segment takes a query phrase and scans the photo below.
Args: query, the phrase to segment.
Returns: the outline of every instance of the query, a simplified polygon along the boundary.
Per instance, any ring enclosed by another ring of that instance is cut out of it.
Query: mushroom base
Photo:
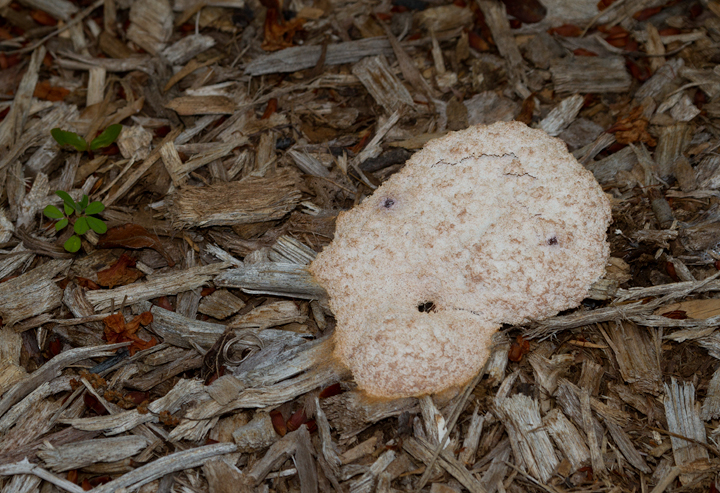
[[[335,333],[335,357],[351,371],[360,388],[373,397],[394,398],[400,393],[404,396],[417,396],[441,392],[451,387],[461,386],[473,378],[482,368],[489,355],[492,335],[499,329],[500,325],[489,323],[469,311],[436,307],[428,311],[412,309],[399,312],[395,306],[372,314],[360,322],[359,326],[353,328],[351,320],[344,324],[345,330]]]

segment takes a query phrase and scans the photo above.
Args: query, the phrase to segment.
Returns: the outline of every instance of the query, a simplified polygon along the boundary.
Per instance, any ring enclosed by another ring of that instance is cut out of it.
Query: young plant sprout
[[[63,200],[63,206],[64,212],[52,205],[46,206],[43,211],[44,215],[48,218],[58,220],[55,226],[56,231],[60,231],[70,224],[73,215],[78,216],[73,221],[73,227],[75,234],[68,238],[64,244],[64,248],[69,252],[73,253],[79,251],[81,244],[80,236],[86,233],[91,229],[99,234],[103,234],[107,231],[107,227],[104,221],[92,216],[103,211],[105,207],[101,202],[97,201],[90,203],[87,195],[84,195],[79,203],[75,202],[67,192],[61,191],[54,192]]]
[[[309,269],[330,295],[329,302],[337,320],[334,357],[351,370],[359,388],[374,396],[392,398],[435,393],[464,384],[480,371],[489,355],[492,335],[504,324],[520,324],[552,316],[581,303],[591,284],[603,275],[609,251],[605,232],[611,220],[609,201],[592,175],[569,154],[564,143],[518,122],[502,122],[487,126],[476,126],[432,141],[410,159],[403,170],[394,175],[353,210],[339,215],[334,240],[313,262]]]
[[[93,151],[110,146],[118,137],[122,129],[122,125],[118,124],[114,124],[108,126],[105,130],[88,144],[86,140],[81,136],[74,132],[62,130],[58,128],[52,128],[51,134],[55,141],[61,146],[68,145],[74,147],[78,152]]]

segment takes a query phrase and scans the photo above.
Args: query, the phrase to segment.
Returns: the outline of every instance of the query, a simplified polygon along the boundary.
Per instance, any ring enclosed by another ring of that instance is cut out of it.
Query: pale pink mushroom
[[[466,383],[481,369],[488,356],[492,335],[503,324],[519,324],[556,315],[559,311],[575,307],[585,297],[591,284],[602,276],[609,253],[605,232],[611,220],[610,204],[592,175],[571,156],[561,141],[517,122],[502,122],[487,126],[477,126],[431,141],[359,206],[339,216],[334,240],[311,265],[311,272],[327,291],[337,322],[335,356],[351,370],[359,387],[371,395],[390,398],[434,393]]]

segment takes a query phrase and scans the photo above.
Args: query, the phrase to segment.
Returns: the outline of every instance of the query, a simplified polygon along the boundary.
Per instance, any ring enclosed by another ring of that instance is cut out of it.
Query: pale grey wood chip
[[[61,51],[60,53],[64,58],[58,58],[56,61],[60,67],[73,70],[90,70],[96,67],[101,67],[108,72],[124,72],[138,70],[155,76],[155,69],[153,65],[153,60],[151,56],[136,55],[126,58],[97,58],[84,56],[70,51]]]
[[[620,372],[624,380],[639,394],[647,393],[658,395],[662,388],[662,374],[659,357],[656,351],[656,345],[647,329],[641,328],[629,321],[617,321],[619,322],[598,325],[599,329],[612,349],[617,361]]]
[[[131,7],[129,16],[130,24],[127,31],[127,37],[146,51],[154,55],[162,51],[165,47],[173,32],[173,17],[171,5],[169,0],[150,0],[141,2],[134,2]]]
[[[472,493],[485,493],[485,490],[481,484],[452,454],[445,450],[440,453],[437,460],[437,464],[458,480],[460,483]],[[409,437],[403,440],[403,448],[415,458],[428,465],[432,459],[435,447],[420,438]]]
[[[573,150],[573,155],[580,158],[584,157],[585,153],[576,153],[575,150],[583,148],[592,145],[595,140],[602,135],[604,131],[603,127],[589,119],[583,118],[577,118],[557,136],[568,145],[570,150]]]
[[[185,162],[173,165],[171,176],[177,177],[179,183],[184,183],[187,178],[187,174],[201,167],[211,163],[226,156],[231,153],[233,149],[247,144],[249,139],[244,138],[235,139],[221,144],[215,143],[208,149],[200,152],[193,156]]]
[[[250,370],[245,370],[245,363],[249,362],[250,358],[244,361],[237,369],[232,369],[235,375],[246,387],[255,387],[259,391],[263,387],[268,387],[307,370],[310,374],[306,376],[308,386],[313,379],[329,378],[334,374],[345,374],[344,369],[334,367],[331,359],[332,341],[328,337],[304,343],[298,346],[297,343],[287,344],[288,348],[276,358],[263,358],[262,352],[256,354],[261,364],[253,365]],[[284,386],[277,389],[283,390]],[[264,334],[264,330],[260,335]]]
[[[493,455],[492,461],[486,472],[483,475],[480,483],[487,493],[495,493],[498,489],[498,484],[502,485],[502,481],[506,476],[510,468],[508,464],[512,450],[508,438],[501,441],[489,455]]]
[[[117,141],[118,146],[122,155],[127,159],[135,158],[136,159],[146,159],[150,152],[150,146],[152,142],[152,134],[141,125],[125,126]]]
[[[292,47],[269,54],[256,57],[245,67],[245,74],[253,76],[282,72],[293,72],[314,67],[321,56],[322,48],[319,44],[311,46],[304,46]],[[365,57],[381,54],[388,56],[394,54],[388,39],[384,36],[328,45],[324,62],[328,66],[356,62]]]
[[[248,265],[242,268],[228,270],[218,276],[214,280],[215,285],[219,287],[230,287],[239,288],[249,294],[269,294],[279,296],[286,296],[305,299],[315,299],[327,297],[325,290],[317,282],[309,272],[306,266],[293,263],[264,262],[256,264]]]
[[[49,112],[42,116],[40,119],[32,120],[30,122],[18,137],[14,145],[0,156],[0,171],[4,169],[13,162],[17,160],[29,148],[38,145],[47,139],[48,128],[61,127],[66,128],[68,120],[77,116],[78,114],[76,106],[62,103],[56,103]],[[8,121],[6,117],[3,121]],[[1,132],[0,138],[3,138]]]
[[[673,57],[664,65],[658,70],[636,91],[635,95],[636,101],[642,101],[647,97],[651,97],[658,102],[665,97],[667,91],[673,86],[673,82],[677,81],[680,75],[679,72],[684,66],[684,61],[682,57]]]
[[[276,262],[288,262],[303,265],[308,265],[314,260],[317,254],[314,250],[298,240],[288,235],[281,235],[272,246],[268,256],[271,261]]]
[[[0,284],[0,316],[5,324],[11,326],[23,319],[29,318],[54,309],[61,305],[62,291],[54,282],[54,277],[67,269],[73,260],[51,260],[40,266],[15,278]]]
[[[12,477],[12,479],[6,484],[2,491],[4,493],[32,493],[41,491],[40,486],[42,479],[36,476],[27,474],[19,474]]]
[[[480,9],[485,16],[485,20],[492,33],[494,42],[497,46],[500,53],[507,65],[507,70],[510,80],[510,84],[513,90],[523,99],[529,96],[530,92],[527,88],[527,80],[525,63],[511,30],[504,5],[488,0],[478,0],[477,3]]]
[[[173,65],[183,65],[197,55],[216,45],[213,37],[201,34],[192,34],[182,38],[163,50],[162,54],[169,63]]]
[[[51,381],[47,381],[41,384],[22,400],[11,408],[0,420],[0,434],[3,434],[20,421],[20,419],[42,403],[46,398],[57,393],[70,390],[69,380],[70,376],[65,377],[60,377]]]
[[[568,57],[554,60],[550,68],[556,91],[560,93],[623,93],[629,90],[632,80],[625,68],[625,60],[621,57]]]
[[[201,266],[193,267],[183,270],[172,271],[158,276],[143,282],[138,282],[117,288],[106,290],[98,290],[90,291],[85,295],[96,311],[102,311],[110,308],[114,300],[114,306],[119,307],[124,302],[129,305],[148,300],[165,295],[173,295],[183,291],[191,290],[209,283],[213,277],[229,266],[227,263],[222,262]]]
[[[272,445],[280,439],[280,437],[275,430],[271,418],[267,412],[258,412],[252,420],[247,424],[236,429],[232,434],[233,439],[238,448],[238,451],[246,453],[254,452],[263,450]]]
[[[520,109],[518,104],[514,101],[508,98],[499,95],[493,91],[484,91],[464,101],[463,105],[467,108],[469,125],[490,124],[499,121],[511,121],[518,114]]]
[[[621,427],[609,420],[606,420],[605,424],[613,439],[613,440],[629,463],[639,470],[647,474],[651,473],[652,471],[639,451],[635,447],[630,438]]]
[[[278,301],[265,304],[255,308],[247,314],[235,317],[226,327],[234,329],[237,336],[241,336],[250,331],[262,340],[266,347],[277,342],[287,347],[295,346],[304,342],[305,336],[282,330],[265,330],[271,327],[293,323],[306,323],[308,315],[302,304],[291,301]],[[253,356],[248,356],[240,366],[241,369],[251,367],[250,361]]]
[[[664,402],[668,431],[678,435],[692,439],[700,443],[694,443],[675,436],[670,436],[675,464],[681,467],[697,460],[708,460],[709,456],[708,450],[700,444],[707,444],[706,432],[704,424],[700,418],[699,407],[695,407],[695,389],[692,383],[679,383],[673,377],[670,385],[665,384],[665,393]],[[691,482],[696,476],[691,474],[683,474],[680,481],[684,484]]]
[[[0,148],[11,147],[15,146],[20,142],[29,113],[33,95],[39,76],[39,71],[46,52],[44,45],[42,45],[33,51],[28,67],[14,95],[14,99],[9,112],[0,125]]]
[[[12,234],[14,230],[14,226],[8,217],[7,211],[4,208],[0,207],[0,243],[7,243],[12,238]],[[0,266],[4,266],[9,259],[5,259],[0,262]],[[4,267],[0,267],[1,270]],[[21,246],[15,247],[17,248]],[[1,276],[4,278],[5,276]]]
[[[523,394],[517,394],[509,398],[495,398],[495,406],[501,420],[507,428],[514,454],[518,461],[522,461],[527,472],[537,479],[543,482],[548,481],[559,463],[547,431],[543,428],[537,401]]]
[[[11,389],[4,393],[0,399],[0,418],[13,406],[38,387],[44,382],[49,381],[59,376],[62,370],[66,367],[81,360],[89,358],[113,356],[116,350],[120,348],[128,345],[128,343],[121,343],[117,344],[109,344],[102,346],[98,346],[77,348],[65,351],[56,356],[33,373],[17,383]]]
[[[340,441],[356,435],[374,423],[390,417],[398,416],[405,412],[412,413],[418,411],[418,401],[414,398],[405,398],[386,401],[372,400],[358,391],[351,391],[323,399],[322,403],[324,411],[333,427],[340,432]]]
[[[146,391],[167,380],[183,372],[195,369],[202,368],[203,356],[194,351],[184,351],[171,361],[157,367],[140,376],[136,376],[124,382],[127,387],[142,391]]]
[[[536,381],[539,384],[547,391],[548,395],[553,395],[557,387],[557,381],[560,376],[564,374],[571,365],[574,364],[574,356],[571,354],[563,354],[555,355],[549,359],[537,352],[532,352],[528,357],[528,361],[533,368]]]
[[[595,426],[596,422],[593,418],[590,403],[590,394],[587,388],[581,388],[579,396],[582,420],[590,455],[591,463],[594,473],[604,477],[607,471],[600,447],[601,443],[598,439]]]
[[[511,345],[506,334],[498,332],[492,335],[492,348],[488,360],[485,372],[490,378],[489,383],[494,386],[498,385],[505,380],[505,374],[508,363],[508,355]]]
[[[303,150],[292,148],[287,151],[287,153],[293,160],[298,168],[307,174],[318,177],[325,178],[329,177],[330,173],[327,167],[324,165],[315,157]]]
[[[84,493],[83,488],[76,484],[65,479],[56,476],[44,469],[36,465],[31,463],[25,457],[22,461],[10,464],[0,465],[0,476],[14,476],[18,475],[31,474],[60,488],[71,493]]]
[[[584,101],[584,97],[578,93],[563,100],[554,108],[550,112],[544,119],[539,122],[539,127],[551,136],[557,136],[574,121],[583,105]]]
[[[321,407],[318,395],[314,395],[315,419],[317,425],[321,443],[321,452],[324,459],[333,475],[337,477],[339,473],[339,467],[342,462],[338,454],[338,447],[333,441],[329,422],[324,412]]]
[[[167,142],[159,148],[160,157],[167,171],[171,178],[173,183],[176,187],[182,185],[188,178],[178,170],[184,165],[173,142]]]
[[[245,489],[243,484],[244,478],[242,472],[235,466],[221,459],[209,459],[202,467],[203,473],[208,482],[209,490],[214,493],[241,493],[250,492],[250,488]]]
[[[393,450],[387,450],[380,455],[360,478],[352,482],[349,492],[354,493],[369,493],[373,491],[376,485],[377,478],[395,459],[396,455]]]
[[[246,304],[242,300],[225,289],[220,289],[205,297],[200,302],[198,308],[199,312],[217,319],[222,320],[234,314],[243,308]]]
[[[435,405],[431,396],[426,395],[419,398],[420,409],[427,438],[430,444],[436,447],[439,443],[441,438],[444,437],[447,432],[447,428],[445,418]]]
[[[61,472],[84,467],[99,462],[109,462],[118,461],[135,455],[151,443],[145,438],[140,436],[132,435],[110,438],[88,440],[40,450],[38,455],[49,469],[55,472]]]
[[[237,398],[241,391],[247,387],[238,379],[232,375],[223,375],[208,386],[207,391],[211,397],[222,405],[225,405]]]
[[[711,100],[716,98],[720,93],[720,75],[711,69],[698,69],[684,66],[679,69],[680,76],[687,78],[693,83],[699,85],[700,89],[708,95]]]
[[[638,162],[637,155],[629,145],[605,158],[598,161],[590,162],[584,166],[591,171],[599,183],[603,184],[612,181],[619,171],[631,171]]]
[[[681,122],[688,122],[700,114],[701,110],[694,105],[690,97],[687,93],[683,93],[678,102],[671,108],[670,113],[671,117],[676,121]]]
[[[471,466],[475,463],[476,455],[483,426],[486,417],[478,413],[479,407],[477,404],[468,424],[468,430],[463,441],[462,447],[458,455],[458,460],[463,464],[467,466]]]
[[[673,165],[676,159],[681,156],[692,137],[692,127],[687,123],[681,122],[670,126],[661,128],[656,149],[655,150],[654,157],[657,167],[656,171],[659,177],[666,180],[673,175]]]
[[[597,396],[601,386],[605,370],[601,365],[591,360],[587,359],[582,362],[581,374],[577,384],[580,388],[587,388],[592,396]]]
[[[640,229],[630,236],[640,242],[646,242],[653,243],[664,248],[669,248],[669,241],[674,240],[679,236],[679,230],[650,230]],[[622,291],[618,290],[617,295]]]
[[[378,104],[384,108],[388,114],[400,109],[404,106],[414,106],[412,98],[408,90],[394,74],[391,69],[384,55],[364,58],[353,66],[352,73],[358,78]]]
[[[707,393],[702,405],[701,418],[706,421],[720,417],[720,367],[714,373],[712,378],[708,386]]]
[[[123,488],[135,489],[169,473],[194,468],[200,466],[213,457],[233,453],[238,449],[233,443],[220,443],[177,452],[160,458],[121,476],[110,482],[95,488],[95,493],[113,493]]]
[[[259,372],[254,379],[247,378],[242,375],[237,375],[244,385],[254,380],[258,386],[253,388],[247,388],[241,392],[238,398],[223,406],[213,399],[201,403],[187,412],[185,417],[189,420],[207,419],[225,414],[237,409],[261,408],[278,406],[312,390],[325,387],[349,376],[349,371],[331,364],[327,364],[331,361],[328,345],[323,345],[320,351],[306,351],[298,354],[297,358],[291,358],[277,368],[273,368]],[[287,379],[274,384],[280,378]]]
[[[89,71],[88,83],[86,101],[86,105],[88,107],[103,101],[107,70],[102,67],[92,67]]]
[[[562,412],[559,408],[555,408],[548,413],[543,419],[543,425],[546,427],[554,441],[573,467],[574,472],[590,459],[590,452],[583,437],[578,430]]]
[[[61,19],[67,22],[73,16],[79,12],[78,6],[66,0],[23,0],[22,3],[35,9],[43,10],[44,11],[57,19]]]
[[[121,412],[117,414],[85,418],[64,419],[59,421],[85,431],[103,431],[107,435],[116,435],[131,430],[140,424],[158,421],[157,415],[164,410],[174,414],[184,403],[210,399],[203,382],[196,380],[181,379],[166,395],[150,403],[148,407],[149,412],[144,414],[139,413],[136,409]]]
[[[225,325],[191,319],[178,313],[169,311],[156,306],[150,310],[153,315],[153,321],[151,325],[152,330],[163,338],[164,341],[179,347],[190,349],[195,344],[206,349],[210,349],[217,339],[224,333],[226,329]]]
[[[292,456],[296,465],[303,493],[317,491],[317,479],[314,461],[312,457],[313,449],[308,430],[306,426],[301,426],[298,430],[288,433],[279,441],[272,445],[262,459],[256,462],[247,473],[248,476],[256,486],[275,468],[279,461]]]
[[[565,416],[569,418],[579,429],[583,430],[584,426],[582,413],[579,396],[580,389],[565,379],[561,379],[556,394],[556,401]],[[603,429],[599,422],[592,414],[591,418],[596,436],[597,443],[601,443],[603,435]]]
[[[13,248],[10,252],[13,255],[9,255],[5,258],[0,260],[0,279],[3,279],[7,277],[12,273],[19,270],[23,270],[30,265],[30,263],[35,257],[35,253],[27,250],[21,242]],[[2,224],[5,217],[2,210],[0,208],[0,241],[2,238]],[[11,234],[12,229],[6,231]]]

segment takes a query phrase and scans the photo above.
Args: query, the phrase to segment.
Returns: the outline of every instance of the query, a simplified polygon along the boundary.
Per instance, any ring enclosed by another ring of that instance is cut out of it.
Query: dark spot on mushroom
[[[395,203],[395,200],[391,198],[386,198],[384,199],[383,199],[381,204],[384,208],[388,209],[392,208]]]
[[[556,245],[558,244],[558,240],[556,236],[553,236],[547,240],[547,244],[550,245]]]
[[[423,313],[434,312],[436,307],[435,306],[434,302],[430,301],[429,301],[418,304],[418,311]]]

